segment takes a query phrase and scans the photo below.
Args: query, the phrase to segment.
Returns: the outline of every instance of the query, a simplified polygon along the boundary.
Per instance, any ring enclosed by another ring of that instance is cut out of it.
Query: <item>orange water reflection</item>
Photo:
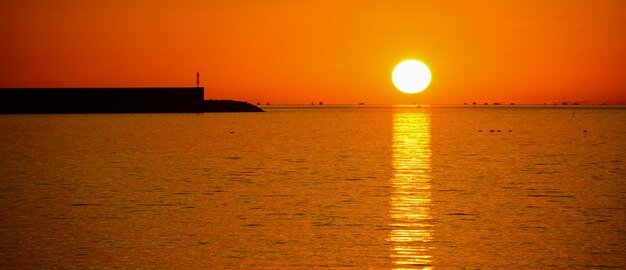
[[[390,212],[392,220],[390,233],[388,239],[392,244],[391,256],[396,269],[430,269],[433,261],[429,245],[433,238],[431,219],[431,176],[430,117],[426,111],[420,110],[397,111],[393,118],[393,157],[392,162],[394,171],[391,183],[393,189]]]

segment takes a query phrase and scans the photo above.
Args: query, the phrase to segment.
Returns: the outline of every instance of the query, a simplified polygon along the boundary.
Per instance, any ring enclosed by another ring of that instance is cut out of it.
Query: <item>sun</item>
[[[405,60],[397,65],[394,69],[392,73],[392,79],[393,83],[398,90],[402,92],[411,94],[415,93],[419,93],[427,88],[431,80],[431,73],[428,67],[423,63],[417,60]]]

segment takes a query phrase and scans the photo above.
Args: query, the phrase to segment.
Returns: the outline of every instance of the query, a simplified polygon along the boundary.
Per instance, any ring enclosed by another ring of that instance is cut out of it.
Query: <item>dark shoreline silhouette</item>
[[[260,112],[264,110],[246,102],[227,100],[204,100],[204,87],[143,87],[139,88],[8,88],[0,89],[0,114],[35,114],[58,113],[191,113],[214,112]]]

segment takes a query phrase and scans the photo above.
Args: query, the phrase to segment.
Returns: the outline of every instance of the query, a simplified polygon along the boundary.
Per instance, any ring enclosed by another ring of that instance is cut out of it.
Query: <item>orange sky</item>
[[[385,104],[398,103],[446,104],[468,102],[502,102],[535,103],[562,101],[626,102],[626,1],[615,0],[519,1],[355,1],[296,1],[112,0],[16,0],[0,2],[0,87],[194,86],[197,70],[209,98],[281,103],[308,103],[312,102]],[[398,62],[411,58],[419,59],[431,67],[433,79],[429,88],[422,93],[411,95],[398,92],[390,82],[391,70]]]

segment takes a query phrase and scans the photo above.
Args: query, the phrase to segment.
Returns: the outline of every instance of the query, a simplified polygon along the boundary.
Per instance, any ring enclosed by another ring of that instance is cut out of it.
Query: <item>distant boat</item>
[[[361,102],[359,103],[357,104],[359,105],[365,105],[365,103]]]
[[[510,105],[515,105],[515,103],[513,102],[511,102]]]
[[[564,101],[560,104],[563,105],[568,105],[568,102],[566,101]]]
[[[489,105],[486,101],[483,105]]]
[[[493,105],[502,105],[498,102],[494,102],[496,103],[493,103]]]
[[[319,105],[323,105],[323,102],[321,101],[320,100]]]

